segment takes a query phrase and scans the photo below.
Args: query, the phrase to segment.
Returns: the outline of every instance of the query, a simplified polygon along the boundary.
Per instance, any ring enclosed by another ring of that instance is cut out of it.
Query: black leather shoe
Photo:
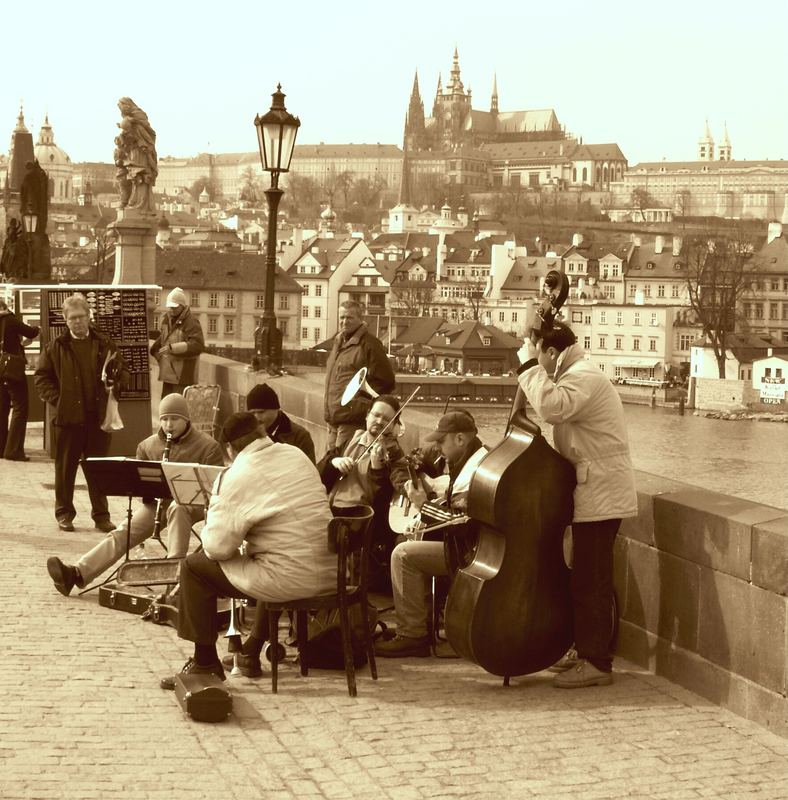
[[[375,655],[386,658],[421,657],[429,657],[431,654],[431,650],[429,637],[408,637],[397,635],[393,639],[377,642],[374,647]]]
[[[94,526],[96,530],[99,530],[105,533],[109,533],[115,530],[115,526],[109,518],[105,519],[101,519],[95,520],[95,524]]]
[[[47,570],[54,583],[56,589],[65,596],[68,596],[73,588],[77,583],[78,574],[75,567],[65,564],[58,557],[50,557],[47,561]]]
[[[205,666],[198,665],[193,658],[189,658],[180,672],[180,674],[213,674],[220,678],[220,680],[225,681],[226,677],[221,663],[218,661],[211,665]],[[160,680],[160,688],[167,690],[175,690],[176,675],[165,677]]]
[[[263,673],[259,656],[246,655],[242,653],[238,653],[238,666],[242,675],[249,678],[256,678],[261,677]],[[234,663],[234,654],[228,654],[222,658],[221,662],[223,667],[232,670]]]
[[[61,517],[57,519],[57,522],[60,530],[66,532],[73,532],[75,529],[73,523],[73,521],[65,517]]]

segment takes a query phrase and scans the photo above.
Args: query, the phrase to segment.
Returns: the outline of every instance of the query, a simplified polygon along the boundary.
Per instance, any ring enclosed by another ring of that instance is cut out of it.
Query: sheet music
[[[181,505],[192,506],[207,506],[216,478],[224,471],[225,467],[192,463],[162,462],[161,466],[163,470],[175,502]]]

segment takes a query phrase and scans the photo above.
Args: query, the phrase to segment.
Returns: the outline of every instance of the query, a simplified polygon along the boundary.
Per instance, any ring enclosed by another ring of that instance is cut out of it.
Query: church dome
[[[336,215],[333,211],[330,205],[320,213],[320,218],[327,221],[336,219]]]
[[[40,130],[38,141],[35,146],[34,151],[35,156],[42,168],[47,171],[53,168],[62,167],[71,165],[70,157],[65,152],[65,151],[55,144],[53,132],[48,120],[47,116]]]

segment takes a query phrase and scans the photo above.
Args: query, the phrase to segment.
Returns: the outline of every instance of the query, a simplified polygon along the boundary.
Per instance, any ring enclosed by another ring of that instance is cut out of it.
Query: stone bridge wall
[[[618,654],[784,736],[788,736],[788,701],[786,697],[786,663],[788,659],[788,512],[638,472],[639,517],[624,522],[616,547],[616,586],[620,602],[621,618]],[[325,429],[322,422],[322,375],[287,377],[270,379],[286,410],[311,430],[319,454],[325,448]],[[201,381],[222,386],[221,415],[225,416],[240,407],[250,387],[264,378],[233,362],[209,356],[201,363]],[[404,449],[416,446],[420,434],[434,426],[434,416],[407,409]]]

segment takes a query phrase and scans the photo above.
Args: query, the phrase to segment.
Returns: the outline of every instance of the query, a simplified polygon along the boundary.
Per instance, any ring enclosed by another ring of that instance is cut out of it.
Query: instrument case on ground
[[[176,628],[178,623],[178,607],[161,601],[161,592],[149,587],[133,586],[113,584],[106,584],[98,589],[99,602],[101,606],[138,615],[157,624],[168,624]],[[223,628],[230,624],[230,604],[228,600],[220,599],[218,604],[217,623],[219,628]]]
[[[210,722],[222,722],[232,713],[232,694],[225,688],[222,680],[215,675],[209,674],[186,673],[175,675],[175,695],[182,709],[195,721]]]

